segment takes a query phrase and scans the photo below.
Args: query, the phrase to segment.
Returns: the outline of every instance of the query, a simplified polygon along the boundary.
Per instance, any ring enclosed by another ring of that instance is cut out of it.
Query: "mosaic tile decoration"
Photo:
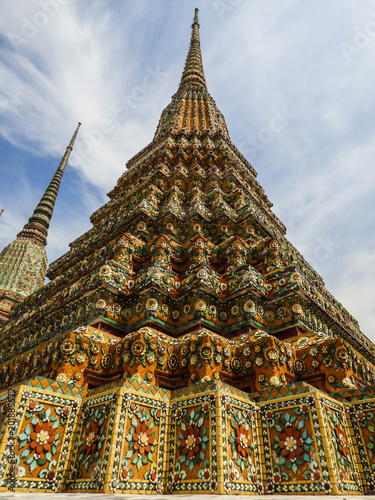
[[[321,401],[325,424],[324,428],[327,429],[327,435],[332,458],[335,467],[336,473],[338,490],[343,493],[349,492],[362,492],[358,471],[353,451],[353,446],[346,419],[345,407],[334,401],[330,401],[321,395]]]
[[[271,210],[272,205],[256,178],[256,171],[231,141],[225,120],[207,89],[200,50],[198,12],[196,8],[191,42],[179,88],[163,111],[153,141],[131,159],[109,196],[109,201],[91,216],[92,228],[71,243],[69,251],[50,266],[45,285],[45,248],[48,227],[61,178],[79,126],[48,189],[22,232],[0,255],[0,491],[10,489],[14,470],[16,491],[129,494],[317,494],[373,494],[375,490],[375,345],[367,339],[350,313],[328,292],[321,277],[286,238],[286,228]]]
[[[146,396],[125,391],[122,396],[122,403],[119,415],[119,428],[116,445],[116,449],[109,487],[109,491],[124,492],[144,492],[153,491],[160,494],[163,490],[165,471],[165,464],[164,455],[166,451],[165,444],[167,429],[167,413],[168,405],[166,401],[152,399]]]
[[[223,424],[222,430],[223,446],[223,462],[228,464],[224,469],[224,491],[228,493],[243,492],[247,494],[253,493],[262,494],[264,493],[259,465],[261,461],[259,441],[258,440],[257,421],[258,407],[252,402],[237,398],[227,393],[221,393],[220,401]]]
[[[19,388],[18,396],[20,400],[16,408],[15,428],[17,429],[17,435],[14,441],[16,465],[16,489],[27,489],[59,491],[62,486],[66,460],[72,446],[71,439],[77,414],[80,404],[77,400],[52,393],[43,392],[23,386]],[[10,464],[3,459],[0,465],[0,485],[2,489],[8,487],[7,470]],[[12,441],[10,440],[1,444],[4,459],[9,455]]]
[[[327,494],[332,492],[332,485],[330,481],[330,474],[328,469],[326,451],[322,444],[322,438],[319,426],[314,393],[290,399],[277,401],[265,404],[261,407],[261,412],[263,444],[265,453],[266,493],[314,493]]]
[[[349,424],[351,428],[350,436],[353,444],[351,451],[354,455],[355,461],[357,465],[360,478],[364,488],[364,493],[373,495],[375,491],[375,455],[374,451],[375,447],[375,400],[368,400],[364,402],[357,402],[347,407],[347,413],[349,417]]]
[[[103,491],[106,471],[109,457],[108,452],[112,436],[113,428],[113,422],[116,406],[117,392],[108,392],[100,396],[85,400],[82,407],[82,416],[77,434],[75,452],[72,458],[67,487],[67,491]]]

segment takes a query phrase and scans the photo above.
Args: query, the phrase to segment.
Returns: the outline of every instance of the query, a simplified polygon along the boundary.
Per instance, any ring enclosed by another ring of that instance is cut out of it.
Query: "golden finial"
[[[194,20],[193,24],[198,24],[199,27],[198,15],[199,9],[197,8],[195,8],[195,13]]]
[[[195,84],[205,88],[207,88],[204,73],[200,45],[200,44],[198,13],[200,11],[196,7],[194,19],[192,26],[192,32],[189,50],[186,60],[184,69],[179,88],[180,91],[185,85],[191,84]]]

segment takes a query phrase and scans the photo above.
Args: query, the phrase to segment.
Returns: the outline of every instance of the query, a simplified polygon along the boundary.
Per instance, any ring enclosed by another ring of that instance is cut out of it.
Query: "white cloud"
[[[375,340],[374,297],[370,269],[374,268],[372,255],[374,216],[373,196],[375,181],[373,172],[374,138],[372,111],[374,104],[372,63],[375,53],[375,36],[349,59],[343,54],[342,43],[355,44],[358,30],[365,30],[373,18],[374,2],[358,4],[347,0],[338,3],[321,0],[314,2],[260,0],[237,2],[223,0],[224,10],[218,10],[216,2],[199,0],[203,60],[209,90],[226,118],[232,138],[237,145],[250,149],[249,136],[256,137],[268,126],[277,108],[296,116],[251,159],[277,214],[289,229],[287,235],[308,260],[314,260],[329,289],[360,322],[365,333]],[[111,189],[123,171],[126,162],[152,139],[161,112],[177,88],[188,46],[193,9],[192,4],[171,1],[155,2],[150,0],[114,2],[49,0],[49,5],[59,5],[56,15],[47,14],[47,23],[39,27],[34,24],[48,0],[8,2],[0,29],[3,40],[0,49],[1,66],[0,129],[3,138],[30,156],[30,165],[20,165],[12,182],[10,173],[6,177],[7,185],[0,185],[0,202],[7,208],[1,220],[0,244],[4,246],[23,225],[41,195],[28,186],[32,168],[48,182],[53,172],[38,168],[38,160],[54,155],[57,164],[78,121],[83,123],[71,162],[74,169],[66,172],[51,228],[48,251],[51,259],[66,251],[66,245],[89,227],[88,215],[105,202],[105,193]],[[322,239],[337,245],[324,261],[315,255]],[[33,35],[17,46],[8,40],[11,33],[23,36],[26,26]],[[8,193],[18,192],[17,200]],[[8,163],[2,159],[2,172]]]

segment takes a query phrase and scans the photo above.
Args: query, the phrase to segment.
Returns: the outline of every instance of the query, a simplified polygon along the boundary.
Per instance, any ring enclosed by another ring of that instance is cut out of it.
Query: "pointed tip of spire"
[[[29,238],[33,238],[41,242],[44,246],[48,243],[46,239],[50,222],[54,208],[61,180],[71,152],[81,124],[79,121],[78,125],[73,135],[62,159],[51,181],[39,203],[35,209],[33,214],[18,236]]]
[[[192,32],[189,50],[186,60],[184,69],[179,88],[180,91],[183,86],[189,84],[195,84],[205,88],[207,88],[204,73],[200,45],[199,27],[198,15],[199,9],[195,8],[194,20],[192,26]]]
[[[73,135],[68,147],[66,148],[72,150],[73,148],[74,143],[78,133],[79,129],[81,125],[81,122],[78,122],[78,125]]]
[[[198,23],[199,26],[198,14],[199,10],[198,8],[195,8],[195,15],[193,24],[194,24]]]

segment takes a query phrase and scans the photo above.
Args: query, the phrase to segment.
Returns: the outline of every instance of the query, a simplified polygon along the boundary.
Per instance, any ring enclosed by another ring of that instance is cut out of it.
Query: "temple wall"
[[[51,491],[156,494],[165,493],[188,494],[200,493],[227,494],[361,494],[374,492],[375,400],[369,399],[352,403],[342,403],[303,383],[291,384],[249,395],[235,388],[216,382],[200,382],[188,388],[170,391],[145,383],[136,376],[125,382],[118,381],[89,391],[76,389],[38,377],[17,388],[15,394],[3,393],[0,397],[0,439],[0,491],[12,488],[11,468],[14,464],[15,491]]]

